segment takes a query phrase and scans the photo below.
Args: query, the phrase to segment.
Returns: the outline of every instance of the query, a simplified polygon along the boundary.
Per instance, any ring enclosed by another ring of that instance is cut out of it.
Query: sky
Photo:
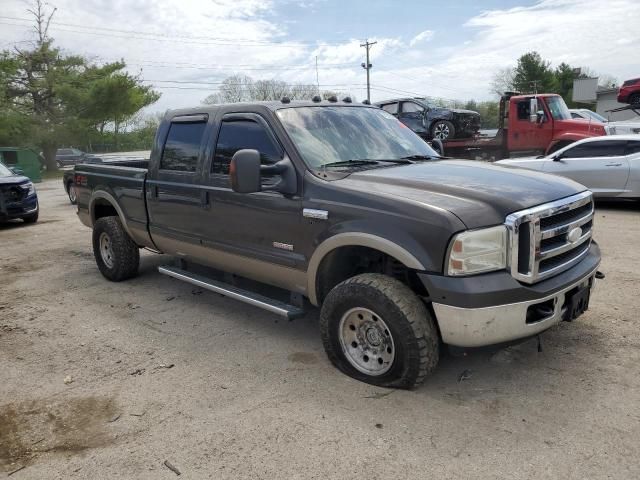
[[[65,53],[82,54],[99,63],[124,59],[128,70],[162,93],[161,99],[148,110],[152,112],[197,105],[217,89],[222,79],[237,72],[258,79],[274,78],[292,83],[319,84],[321,88],[349,93],[359,100],[366,98],[366,74],[362,66],[366,50],[359,45],[367,39],[377,42],[371,49],[371,101],[407,96],[425,96],[459,100],[496,98],[489,87],[496,71],[514,65],[519,56],[534,49],[554,65],[564,62],[623,80],[640,76],[640,0],[451,0],[447,2],[419,0],[49,0],[48,8],[57,8],[50,27],[50,34]],[[0,0],[0,49],[28,46],[34,37],[26,0]]]

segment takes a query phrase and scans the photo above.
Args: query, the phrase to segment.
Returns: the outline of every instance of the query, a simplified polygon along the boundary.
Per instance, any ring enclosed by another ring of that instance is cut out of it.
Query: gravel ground
[[[139,278],[123,283],[109,283],[99,274],[91,253],[91,231],[80,224],[58,180],[40,183],[41,216],[37,225],[7,224],[0,229],[0,476],[16,471],[10,479],[100,478],[171,479],[177,475],[163,463],[167,461],[186,478],[329,478],[627,479],[640,478],[640,346],[639,319],[640,203],[598,204],[595,232],[604,254],[601,269],[608,277],[598,284],[589,312],[572,324],[564,323],[543,334],[540,354],[535,340],[499,351],[476,351],[463,356],[445,356],[435,374],[417,391],[385,390],[354,381],[331,367],[322,349],[315,311],[293,322],[160,275],[155,269],[169,258],[144,253]]]

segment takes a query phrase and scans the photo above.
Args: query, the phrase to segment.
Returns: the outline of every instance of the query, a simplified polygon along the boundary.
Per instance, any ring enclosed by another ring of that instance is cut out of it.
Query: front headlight
[[[22,184],[21,187],[26,190],[27,190],[27,195],[25,196],[30,196],[36,193],[35,187],[32,182],[27,182],[29,183]]]
[[[507,230],[505,226],[497,226],[485,229],[465,231],[455,235],[450,244],[447,265],[447,275],[454,276],[468,275],[497,270],[506,268],[507,258]]]

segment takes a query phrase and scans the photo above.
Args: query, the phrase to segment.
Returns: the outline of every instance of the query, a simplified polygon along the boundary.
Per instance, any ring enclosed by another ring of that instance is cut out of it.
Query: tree
[[[503,95],[507,92],[515,90],[514,83],[514,69],[510,67],[501,69],[493,75],[493,79],[491,83],[491,90],[499,96]]]
[[[554,71],[550,68],[551,63],[542,59],[538,52],[532,51],[521,56],[518,60],[513,73],[513,85],[517,91],[525,93],[546,92],[554,92],[556,87],[556,80],[554,75]]]
[[[318,91],[317,85],[301,84],[289,84],[283,81],[275,79],[267,79],[254,81],[251,77],[236,74],[228,77],[223,80],[220,87],[217,92],[211,94],[202,101],[205,104],[210,104],[233,103],[247,101],[276,101],[286,96],[293,100],[309,100],[314,96],[319,94],[325,100],[334,95],[339,98],[347,95],[340,92],[328,91]]]
[[[139,110],[157,100],[160,96],[137,79],[122,71],[125,67],[124,61],[99,66],[93,65],[81,56],[63,54],[55,47],[48,33],[50,22],[56,10],[46,12],[43,0],[35,0],[34,7],[28,10],[34,19],[36,37],[33,47],[24,49],[15,47],[13,52],[5,51],[0,54],[0,91],[8,113],[0,115],[0,138],[10,138],[12,143],[39,146],[43,152],[47,169],[56,170],[55,154],[58,147],[65,144],[80,143],[93,133],[99,124],[102,131],[110,122],[117,132],[120,125]],[[6,122],[8,117],[18,119],[19,131],[9,129]]]

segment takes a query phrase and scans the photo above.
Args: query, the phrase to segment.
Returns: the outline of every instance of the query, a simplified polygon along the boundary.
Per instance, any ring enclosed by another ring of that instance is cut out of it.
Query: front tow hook
[[[599,280],[605,279],[605,277],[606,277],[604,273],[600,271],[596,271],[595,278]]]

